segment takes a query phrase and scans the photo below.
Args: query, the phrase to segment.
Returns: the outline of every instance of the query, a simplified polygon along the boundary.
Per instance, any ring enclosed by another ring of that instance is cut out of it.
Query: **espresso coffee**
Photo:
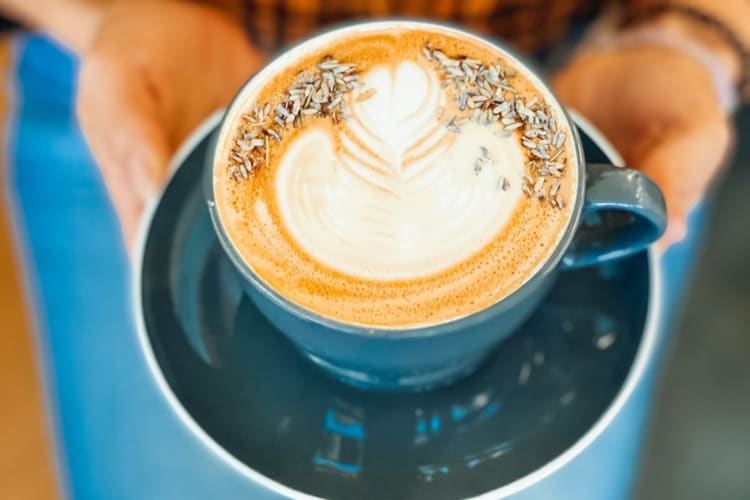
[[[516,64],[487,42],[447,30],[404,27],[366,30],[290,52],[253,79],[219,137],[219,150],[214,168],[214,189],[219,215],[237,252],[264,282],[291,301],[328,318],[359,325],[400,328],[442,323],[477,312],[506,297],[529,279],[550,256],[570,222],[577,182],[573,141],[562,111]]]

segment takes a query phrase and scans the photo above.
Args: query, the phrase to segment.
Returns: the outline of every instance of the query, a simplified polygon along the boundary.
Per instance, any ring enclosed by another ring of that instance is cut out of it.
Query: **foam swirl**
[[[521,198],[520,179],[525,158],[515,137],[500,138],[495,135],[497,128],[466,124],[461,134],[450,133],[436,118],[436,110],[443,104],[444,94],[434,73],[408,60],[394,68],[383,66],[373,68],[364,77],[367,87],[376,90],[371,98],[358,102],[356,94],[349,100],[351,117],[338,137],[332,137],[331,130],[322,126],[312,126],[302,131],[289,146],[280,162],[276,180],[277,199],[284,225],[303,250],[320,262],[341,272],[362,278],[388,280],[420,278],[445,270],[476,253],[492,240],[508,221]],[[476,174],[474,166],[483,146],[493,161]],[[511,180],[510,190],[504,191],[497,185],[500,175]]]

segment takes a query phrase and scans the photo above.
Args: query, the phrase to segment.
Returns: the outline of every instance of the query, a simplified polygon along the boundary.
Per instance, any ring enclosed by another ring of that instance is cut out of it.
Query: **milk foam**
[[[315,259],[335,270],[357,277],[380,280],[413,279],[431,275],[456,265],[479,251],[503,229],[522,200],[521,181],[525,157],[517,138],[496,136],[499,127],[465,123],[460,134],[447,131],[436,112],[446,97],[434,72],[411,61],[404,61],[396,67],[376,66],[362,77],[367,86],[360,92],[375,89],[374,96],[360,101],[356,91],[349,99],[350,119],[346,120],[338,137],[332,136],[330,128],[313,125],[297,134],[279,162],[275,188],[280,212],[285,227],[303,250]],[[491,160],[477,173],[474,168],[484,146]],[[510,189],[502,190],[502,176],[510,180]]]

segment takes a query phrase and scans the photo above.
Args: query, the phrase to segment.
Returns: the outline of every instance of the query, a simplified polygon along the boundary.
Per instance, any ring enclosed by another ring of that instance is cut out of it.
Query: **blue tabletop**
[[[62,479],[68,496],[81,499],[116,498],[131,499],[272,498],[272,494],[253,489],[247,479],[222,463],[180,422],[152,380],[135,334],[130,293],[130,266],[113,211],[99,173],[88,152],[76,122],[74,105],[76,61],[41,35],[23,35],[15,40],[13,99],[7,148],[9,197],[23,257],[43,366]],[[555,474],[525,497],[563,498],[576,491],[587,498],[616,498],[629,492],[634,476],[655,372],[653,368],[607,432],[560,473]],[[664,289],[661,331],[665,330],[677,308],[697,246],[696,237],[703,218],[700,213],[691,217],[691,239],[659,257]],[[625,470],[612,470],[605,458],[614,452],[624,458]],[[663,349],[663,334],[658,344]]]

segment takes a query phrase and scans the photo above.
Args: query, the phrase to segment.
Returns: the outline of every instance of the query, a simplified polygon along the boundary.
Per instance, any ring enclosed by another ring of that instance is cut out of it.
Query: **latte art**
[[[350,115],[337,139],[326,128],[314,127],[303,130],[289,146],[278,167],[277,194],[281,215],[287,229],[305,251],[326,265],[352,275],[372,279],[407,279],[421,277],[446,269],[465,259],[486,245],[508,221],[520,199],[520,181],[506,192],[498,186],[498,178],[520,179],[524,157],[515,137],[498,138],[491,128],[469,123],[461,134],[452,133],[440,124],[435,112],[445,101],[435,75],[411,62],[403,62],[397,68],[375,67],[364,76],[367,88],[375,91],[371,98],[359,102],[353,94]],[[474,163],[485,146],[491,162],[479,172],[475,172]]]
[[[560,110],[549,104],[544,95],[490,44],[445,33],[435,27],[435,32],[417,29],[382,30],[327,43],[319,51],[294,55],[284,66],[261,72],[254,91],[246,93],[245,112],[234,116],[235,130],[223,131],[219,139],[226,163],[216,163],[214,187],[220,218],[239,254],[261,279],[291,301],[324,316],[351,323],[381,327],[414,327],[444,322],[479,311],[513,292],[534,274],[555,247],[569,221],[577,179],[565,150],[571,136]]]

